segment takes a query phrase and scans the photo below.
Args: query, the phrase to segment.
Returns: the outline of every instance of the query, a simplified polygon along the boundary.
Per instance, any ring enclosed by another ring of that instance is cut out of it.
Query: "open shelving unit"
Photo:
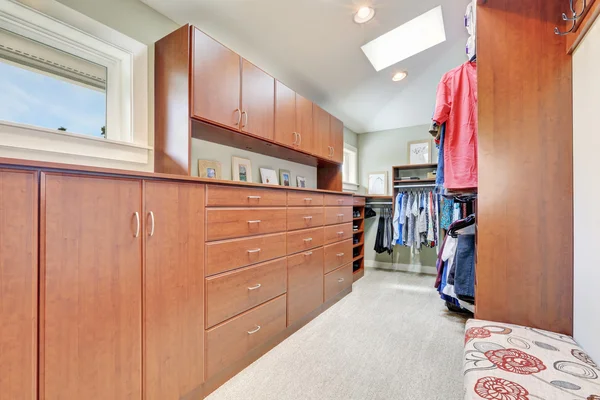
[[[353,203],[353,212],[355,216],[353,220],[353,280],[356,281],[364,276],[364,254],[365,232],[364,234],[365,223],[364,219],[365,213],[365,196],[355,195]]]

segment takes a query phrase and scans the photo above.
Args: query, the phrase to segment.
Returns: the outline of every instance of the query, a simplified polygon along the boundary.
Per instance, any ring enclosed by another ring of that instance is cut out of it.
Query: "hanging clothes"
[[[413,191],[399,192],[396,198],[394,216],[392,221],[394,234],[393,243],[411,248],[412,253],[417,253],[424,247],[435,247],[438,241],[437,230],[438,219],[436,203],[439,197],[430,190],[421,190]]]
[[[394,242],[393,244],[394,229],[392,225],[392,216],[390,208],[383,208],[380,214],[378,223],[377,234],[375,242],[374,250],[379,254],[386,252],[390,255],[393,251]]]

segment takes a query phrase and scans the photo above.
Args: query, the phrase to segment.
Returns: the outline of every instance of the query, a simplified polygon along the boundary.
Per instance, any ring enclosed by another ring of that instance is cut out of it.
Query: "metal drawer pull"
[[[261,249],[259,248],[251,250],[247,250],[248,253],[257,253],[261,251]]]
[[[305,243],[306,242],[310,242],[314,239],[310,238],[305,238],[307,239],[303,239]]]
[[[249,224],[257,224],[261,222],[261,220],[251,220],[246,222]]]
[[[255,290],[261,287],[261,284],[257,284],[257,285],[250,287],[248,287],[248,290]]]
[[[294,140],[293,145],[297,145],[298,137],[298,136],[297,132],[293,132],[294,138]]]
[[[339,278],[338,281],[340,283],[344,281],[344,278]]]
[[[242,115],[240,109],[237,109],[233,112],[235,113],[239,113],[238,116],[237,123],[236,121],[235,125],[239,125],[241,121]]]
[[[340,204],[341,204],[345,201],[343,199],[339,199],[336,201]]]
[[[337,214],[337,217],[344,217],[344,216],[343,212],[342,214]]]
[[[345,233],[342,231],[338,232],[337,231],[337,235],[341,236]]]
[[[150,236],[151,238],[154,234],[155,230],[155,219],[154,214],[151,210],[150,212],[151,222],[151,229]]]
[[[249,331],[246,332],[249,334],[253,334],[257,332],[261,329],[261,326],[257,325],[257,328],[253,330]]]
[[[135,212],[136,224],[136,232],[134,237],[136,238],[139,237],[140,229],[140,217],[139,212]]]
[[[242,127],[246,127],[246,126],[248,122],[248,113],[246,111],[242,111],[242,116],[244,116],[245,114],[246,119],[245,117],[245,122],[243,122]]]
[[[340,257],[344,256],[345,253],[337,253],[337,256]]]
[[[311,219],[314,217],[310,216],[305,216],[302,218],[307,219]]]
[[[247,196],[249,200],[250,199],[261,199],[261,196]]]
[[[307,256],[311,256],[313,254],[312,250],[311,252],[305,252],[304,255]]]
[[[304,201],[309,202],[310,202],[314,199],[310,198],[304,198]]]

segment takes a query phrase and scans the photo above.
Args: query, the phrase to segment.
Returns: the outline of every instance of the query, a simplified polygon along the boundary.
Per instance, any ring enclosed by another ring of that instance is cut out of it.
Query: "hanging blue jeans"
[[[475,273],[475,235],[459,235],[456,252],[455,259],[456,268],[454,282],[454,288],[457,295],[462,296],[474,297]]]

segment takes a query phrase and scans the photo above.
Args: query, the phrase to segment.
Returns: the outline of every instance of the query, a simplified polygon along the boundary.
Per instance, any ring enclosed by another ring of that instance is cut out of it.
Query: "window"
[[[357,149],[351,145],[344,143],[343,166],[343,181],[346,186],[352,186],[352,188],[347,188],[350,190],[358,190],[358,170]]]

